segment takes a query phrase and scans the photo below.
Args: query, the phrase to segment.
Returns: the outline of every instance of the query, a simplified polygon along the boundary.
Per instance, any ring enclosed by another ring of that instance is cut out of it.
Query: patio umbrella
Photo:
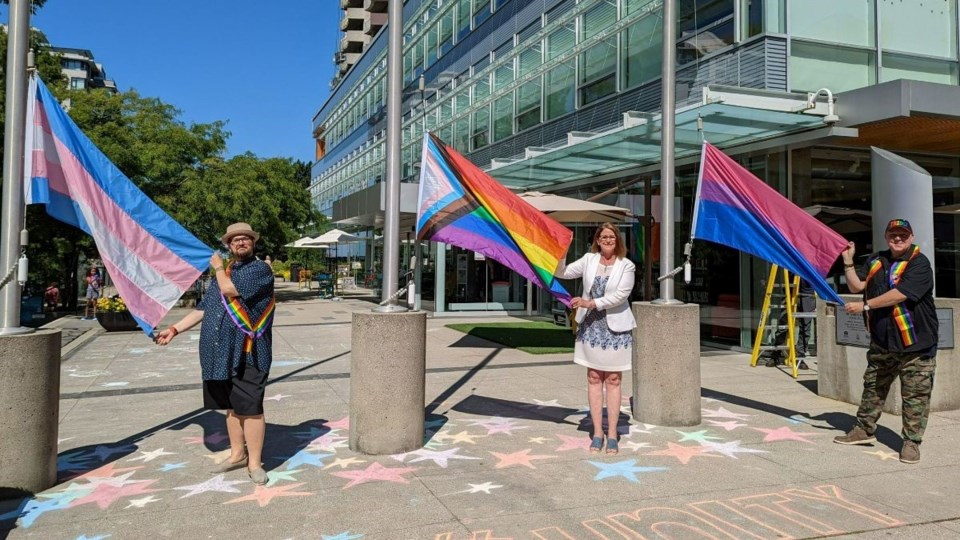
[[[842,235],[872,231],[872,213],[869,211],[822,205],[813,205],[803,208],[807,213],[816,218],[835,231]]]
[[[579,199],[534,191],[517,194],[537,209],[561,223],[587,223],[622,222],[633,214],[627,209]]]
[[[284,247],[291,248],[321,249],[328,247],[325,245],[306,245],[310,242],[315,241],[315,237],[305,236],[292,242],[284,245]]]
[[[339,243],[352,243],[365,241],[367,238],[354,235],[338,229],[333,229],[306,243],[305,242],[304,247],[316,247],[320,246],[327,247],[333,244],[334,248],[334,259],[336,262],[337,256],[337,248]],[[333,275],[334,293],[336,297],[336,290],[337,276],[336,267],[334,267]]]

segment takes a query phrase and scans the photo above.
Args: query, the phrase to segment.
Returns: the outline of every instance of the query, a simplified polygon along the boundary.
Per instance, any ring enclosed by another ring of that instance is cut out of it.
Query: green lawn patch
[[[445,326],[458,331],[532,354],[572,353],[574,349],[574,337],[570,329],[547,322],[509,322],[507,323],[473,323],[449,324]]]

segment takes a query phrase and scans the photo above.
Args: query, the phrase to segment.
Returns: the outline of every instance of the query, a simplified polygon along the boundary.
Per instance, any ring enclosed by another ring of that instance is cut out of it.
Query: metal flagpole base
[[[0,328],[0,336],[5,336],[22,335],[34,333],[37,329],[26,327],[12,327],[8,328]]]

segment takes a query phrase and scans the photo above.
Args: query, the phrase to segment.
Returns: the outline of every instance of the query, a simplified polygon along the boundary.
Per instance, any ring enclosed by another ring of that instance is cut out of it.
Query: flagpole
[[[3,199],[0,211],[0,271],[0,280],[10,279],[0,291],[0,335],[25,333],[33,331],[20,327],[20,310],[21,292],[17,282],[7,272],[16,273],[13,269],[19,258],[21,246],[20,232],[23,226],[24,207],[23,196],[23,157],[25,145],[24,135],[27,101],[27,56],[29,37],[30,0],[11,0],[9,4],[8,49],[6,68],[6,97],[3,178]]]
[[[403,1],[388,2],[388,32],[386,112],[386,152],[385,191],[384,252],[382,269],[383,277],[382,300],[388,303],[373,309],[378,312],[402,312],[408,310],[398,304],[396,296],[399,282],[399,245],[400,241],[399,224],[401,148],[402,66]]]
[[[660,298],[652,302],[659,304],[667,304],[682,303],[674,299],[674,278],[671,274],[674,262],[674,198],[675,176],[675,91],[676,77],[675,73],[676,23],[676,0],[663,0],[662,104],[661,109],[661,223]]]

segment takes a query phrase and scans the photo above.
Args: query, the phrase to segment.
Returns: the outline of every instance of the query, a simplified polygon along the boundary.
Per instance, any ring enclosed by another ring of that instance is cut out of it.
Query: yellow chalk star
[[[328,465],[323,468],[325,469],[329,469],[334,467],[338,467],[344,469],[351,465],[356,464],[363,463],[367,461],[353,457],[348,458],[339,458],[335,460]]]
[[[870,455],[874,455],[882,460],[886,460],[891,459],[895,460],[899,459],[899,455],[895,452],[885,452],[881,450],[871,451],[865,451],[863,452]]]

